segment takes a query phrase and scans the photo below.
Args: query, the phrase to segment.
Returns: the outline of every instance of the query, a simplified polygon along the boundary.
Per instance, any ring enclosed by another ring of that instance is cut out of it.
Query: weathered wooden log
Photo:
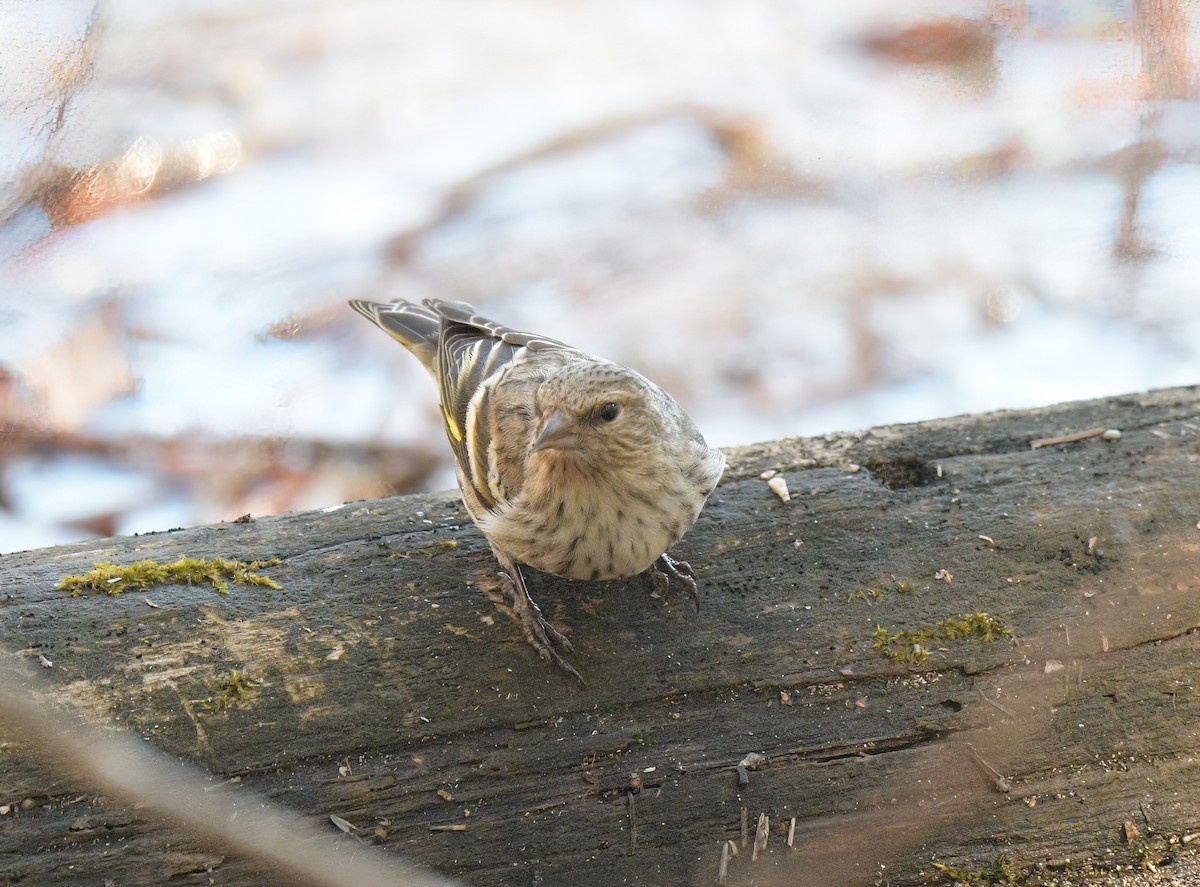
[[[530,588],[551,620],[569,630],[586,687],[538,660],[507,613],[492,557],[454,494],[404,497],[232,524],[91,542],[0,557],[0,646],[44,666],[46,704],[81,710],[89,721],[129,732],[320,821],[335,813],[389,851],[474,884],[701,884],[715,881],[723,852],[729,884],[911,884],[1008,866],[1073,877],[1182,855],[1200,826],[1197,675],[1200,617],[1200,387],[739,448],[699,523],[676,549],[696,569],[704,604],[697,615],[684,597],[662,605],[645,580],[574,584],[531,573]],[[282,884],[244,859],[78,786],[38,759],[38,749],[14,740],[0,746],[0,884]],[[225,596],[198,584],[71,598],[54,584],[97,563],[183,558],[281,559],[265,571],[281,589],[232,585]],[[1032,440],[1093,428],[1122,433],[1031,449]],[[760,476],[776,469],[791,490],[786,504]]]

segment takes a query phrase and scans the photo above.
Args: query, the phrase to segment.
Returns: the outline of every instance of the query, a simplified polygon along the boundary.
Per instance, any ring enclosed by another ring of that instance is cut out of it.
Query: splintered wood
[[[726,840],[722,845],[717,878],[718,885],[726,885],[728,881],[728,865],[729,859],[737,854],[736,846],[732,841]]]
[[[761,812],[757,817],[753,840],[750,861],[757,862],[760,855],[767,852],[771,826],[770,815]],[[728,871],[731,860],[739,855],[738,843],[729,839],[722,841],[716,881],[718,885],[728,884]],[[786,846],[793,849],[795,845],[796,817],[790,817],[785,828],[781,819],[776,828],[779,834],[786,834]],[[745,848],[750,845],[749,822],[749,810],[743,806],[740,811],[740,833],[741,847]]]
[[[752,852],[751,861],[757,861],[760,852],[765,852],[769,837],[769,817],[765,814],[760,814],[758,819]]]

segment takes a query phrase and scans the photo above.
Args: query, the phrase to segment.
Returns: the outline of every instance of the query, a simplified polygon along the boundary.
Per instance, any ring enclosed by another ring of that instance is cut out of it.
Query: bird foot
[[[506,573],[500,573],[508,581],[512,592],[514,610],[520,621],[527,642],[535,649],[542,660],[552,662],[560,668],[573,676],[586,687],[586,683],[575,668],[562,655],[573,652],[573,646],[565,635],[544,618],[539,607],[524,588],[523,580],[519,583]]]
[[[687,562],[675,559],[664,553],[651,566],[648,571],[651,581],[664,601],[668,600],[672,584],[679,584],[684,588],[690,597],[698,613],[700,609],[700,601],[697,590],[697,586],[692,569]]]

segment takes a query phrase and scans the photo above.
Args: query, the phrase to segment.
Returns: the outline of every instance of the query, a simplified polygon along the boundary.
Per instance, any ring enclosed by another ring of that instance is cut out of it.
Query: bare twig
[[[989,778],[998,791],[1002,793],[1007,793],[1011,790],[1011,786],[1005,777],[997,770],[988,763],[970,743],[966,743],[967,748],[969,749],[975,761],[980,768]]]
[[[630,829],[630,851],[636,850],[637,844],[637,830],[636,801],[634,792],[630,791],[627,795],[627,804]]]
[[[977,687],[976,690],[982,700],[986,703],[994,707],[1007,716],[1012,717],[1014,716],[1013,712],[996,700],[989,698],[983,691],[983,690]]]
[[[357,843],[351,848],[343,848],[330,834],[315,829],[304,818],[244,789],[234,793],[209,793],[203,772],[153,751],[126,736],[92,728],[78,719],[53,714],[47,702],[15,686],[30,682],[7,670],[0,682],[0,721],[13,730],[29,754],[54,763],[104,794],[134,806],[150,808],[217,845],[251,859],[287,883],[309,887],[356,887],[367,884],[395,887],[449,887],[454,881],[385,856]]]
[[[1031,449],[1034,449],[1061,444],[1077,442],[1095,437],[1100,437],[1106,435],[1107,429],[1101,428],[1093,428],[1088,430],[1056,437],[1036,439],[1030,442]]]

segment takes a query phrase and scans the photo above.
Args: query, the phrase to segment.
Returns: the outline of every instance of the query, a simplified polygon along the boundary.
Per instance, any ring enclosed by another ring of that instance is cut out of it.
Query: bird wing
[[[438,314],[426,307],[403,301],[387,304],[352,299],[348,305],[382,329],[412,352],[431,373],[435,373],[436,354],[440,331],[441,318]]]
[[[498,459],[509,463],[513,447],[525,445],[523,440],[495,440],[497,427],[505,427],[511,437],[513,421],[533,422],[532,403],[536,387],[549,371],[583,354],[561,342],[534,334],[512,330],[476,314],[469,304],[429,299],[423,303],[441,318],[435,373],[445,428],[463,473],[481,503],[490,510],[508,494],[503,478],[520,483],[524,471],[494,471]],[[509,379],[502,403],[493,398],[496,384]]]

